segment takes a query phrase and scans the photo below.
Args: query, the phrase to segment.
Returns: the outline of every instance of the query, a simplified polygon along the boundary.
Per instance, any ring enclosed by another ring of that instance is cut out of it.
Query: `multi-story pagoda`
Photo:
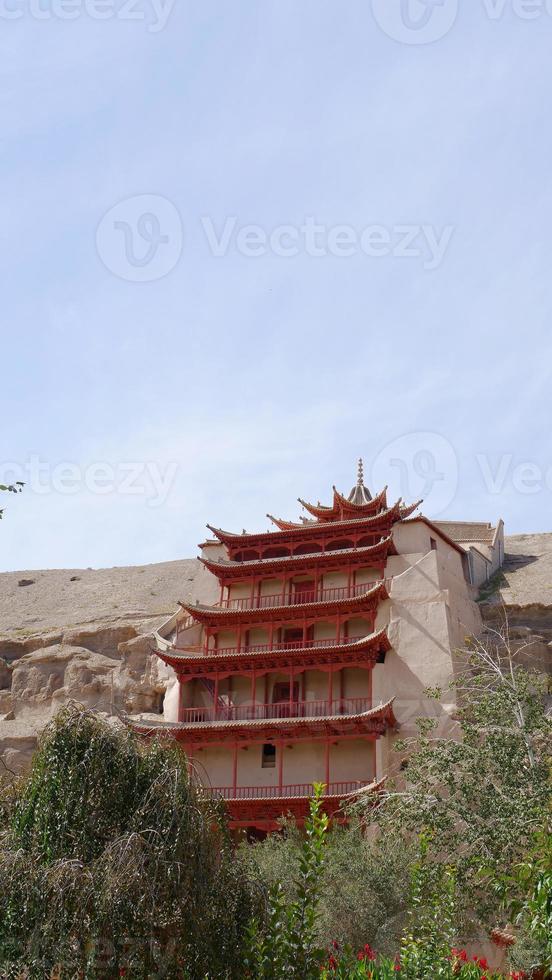
[[[348,797],[377,788],[384,773],[385,754],[376,745],[396,728],[395,696],[404,697],[408,684],[396,662],[397,628],[393,621],[391,595],[396,574],[403,578],[412,563],[401,558],[402,551],[436,552],[439,538],[448,576],[457,575],[467,596],[463,549],[424,518],[410,519],[418,504],[406,508],[400,501],[389,506],[385,489],[373,499],[364,484],[361,461],[356,485],[347,497],[334,490],[331,506],[300,502],[309,515],[297,523],[270,517],[276,531],[234,534],[208,525],[215,538],[204,543],[201,560],[207,572],[218,580],[219,594],[216,603],[185,603],[163,638],[157,633],[157,655],[176,672],[179,699],[171,724],[139,729],[149,733],[160,730],[177,738],[212,792],[226,799],[232,826],[272,830],[278,817],[288,812],[303,821],[314,781],[325,783],[326,809],[334,814]],[[376,671],[383,672],[374,691],[373,679]],[[395,656],[389,674],[386,658]],[[447,633],[447,645],[452,651],[452,637]],[[406,548],[400,548],[400,528]],[[434,645],[444,647],[439,634]],[[424,589],[429,574],[421,576]],[[442,668],[450,674],[450,661]],[[429,672],[427,685],[436,678]]]

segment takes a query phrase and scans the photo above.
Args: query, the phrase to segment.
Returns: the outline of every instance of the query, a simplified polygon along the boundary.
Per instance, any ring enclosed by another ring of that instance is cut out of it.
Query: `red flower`
[[[480,969],[485,970],[489,969],[489,966],[487,961],[486,958],[481,958],[477,959],[476,957],[476,960],[477,964]]]
[[[334,939],[331,943],[331,945],[334,950],[338,950],[339,948],[339,943],[335,940]]]
[[[330,955],[330,956],[328,960],[328,965],[331,970],[333,970],[337,969],[337,961],[333,955]]]
[[[376,959],[377,955],[375,951],[374,951],[368,943],[364,947],[364,951],[366,958],[372,961]]]
[[[363,951],[359,951],[357,954],[357,960],[362,961],[365,959],[365,955]]]
[[[468,961],[468,955],[466,951],[454,948],[451,950],[452,956],[456,958],[462,962],[467,963]]]

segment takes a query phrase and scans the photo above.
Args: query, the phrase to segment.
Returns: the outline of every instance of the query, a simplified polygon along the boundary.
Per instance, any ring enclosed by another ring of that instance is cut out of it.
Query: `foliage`
[[[436,980],[504,980],[504,975],[490,971],[486,960],[476,956],[470,959],[465,950],[453,949],[428,968],[424,964],[415,965],[402,961],[377,956],[370,947],[366,947],[355,954],[349,949],[341,951],[337,950],[330,954],[326,965],[321,974],[321,980],[400,980]],[[523,972],[514,971],[506,975],[511,980],[523,980],[528,976]]]
[[[256,920],[251,925],[249,939],[249,952],[245,962],[250,976],[258,980],[315,980],[319,977],[322,955],[316,944],[316,927],[328,818],[322,811],[323,784],[316,784],[310,806],[310,812],[305,824],[305,838],[298,858],[298,872],[295,882],[295,898],[291,903],[286,902],[282,887],[278,883],[269,893],[269,912],[263,928]]]
[[[475,956],[470,960],[466,952],[451,945],[454,933],[456,886],[454,869],[429,861],[429,840],[423,836],[420,840],[420,855],[411,872],[408,924],[402,939],[400,955],[393,960],[379,956],[370,945],[366,945],[354,955],[351,947],[340,948],[338,943],[333,943],[323,973],[324,980],[335,978],[390,980],[399,973],[403,980],[478,980],[498,980],[498,974],[491,973],[486,959]],[[510,974],[511,980],[521,980],[525,974]]]
[[[0,492],[19,493],[22,491],[24,484],[22,481],[17,481],[13,484],[0,484]],[[3,508],[0,508],[0,519],[3,519],[4,510]]]
[[[165,746],[155,741],[145,744],[126,730],[117,730],[74,704],[61,711],[46,732],[28,778],[3,794],[2,805],[4,829],[0,839],[0,960],[6,977],[17,976],[23,968],[31,978],[48,976],[56,964],[63,963],[63,976],[105,977],[126,971],[132,977],[160,976],[196,979],[240,976],[244,937],[253,906],[252,894],[230,848],[221,816],[191,784],[185,758],[176,745]]]
[[[347,826],[334,825],[327,835],[324,862],[321,874],[317,924],[317,937],[320,944],[325,945],[329,936],[343,945],[359,948],[368,941],[383,952],[393,953],[397,948],[404,924],[410,865],[415,858],[415,848],[406,846],[395,836],[374,838],[366,832],[364,824],[354,815]],[[280,884],[283,895],[290,902],[296,898],[294,883],[297,876],[302,843],[301,832],[291,822],[283,822],[281,832],[269,836],[263,841],[242,846],[242,854],[252,878],[269,890]]]
[[[351,946],[341,946],[335,939],[327,953],[315,949],[313,926],[317,916],[320,891],[315,882],[325,863],[324,839],[327,835],[327,820],[321,819],[322,787],[317,787],[300,856],[300,879],[297,885],[299,901],[287,906],[280,884],[271,893],[269,918],[263,931],[256,922],[250,932],[250,948],[246,963],[248,975],[257,980],[283,980],[289,978],[312,980],[320,975],[325,980],[336,978],[343,980],[390,980],[399,973],[406,980],[494,980],[499,975],[491,974],[486,960],[475,957],[470,961],[466,952],[451,947],[454,926],[455,878],[453,870],[433,863],[429,858],[429,841],[423,837],[420,842],[420,855],[411,872],[409,923],[402,940],[400,957],[394,960],[379,956],[368,943],[355,955]],[[521,980],[522,974],[511,974],[512,980]]]
[[[533,835],[543,826],[550,795],[548,768],[550,752],[550,722],[544,711],[543,685],[539,676],[518,666],[506,635],[496,633],[493,644],[474,642],[456,687],[459,701],[457,739],[436,737],[430,719],[420,722],[418,738],[397,743],[397,750],[410,753],[403,786],[390,786],[377,815],[383,834],[399,834],[408,840],[423,831],[428,834],[429,852],[434,861],[455,864],[460,896],[458,911],[461,933],[468,935],[471,913],[476,915],[472,927],[491,929],[501,909],[490,881],[513,867],[530,847]],[[481,867],[487,870],[485,879],[481,874]],[[522,895],[521,881],[516,894]]]
[[[496,595],[502,587],[507,587],[507,580],[502,569],[498,569],[481,587],[477,599],[477,603],[485,602],[494,595]]]
[[[550,824],[544,831],[537,834],[532,848],[514,868],[511,874],[499,880],[497,888],[506,909],[521,930],[525,939],[522,958],[517,945],[512,952],[512,959],[536,967],[541,967],[552,974],[552,828]]]

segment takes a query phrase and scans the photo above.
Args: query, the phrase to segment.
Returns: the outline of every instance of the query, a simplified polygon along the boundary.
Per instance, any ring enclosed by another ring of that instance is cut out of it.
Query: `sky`
[[[552,0],[246,0],[0,0],[0,173],[3,201],[0,241],[2,289],[0,482],[24,481],[21,495],[1,494],[0,570],[142,564],[194,556],[208,523],[233,530],[265,530],[268,512],[294,520],[301,511],[296,497],[330,502],[332,483],[347,493],[355,481],[357,458],[363,457],[366,483],[375,492],[385,485],[408,502],[424,497],[423,512],[434,519],[505,520],[507,534],[551,530],[552,456],[550,437],[552,184],[550,180]]]

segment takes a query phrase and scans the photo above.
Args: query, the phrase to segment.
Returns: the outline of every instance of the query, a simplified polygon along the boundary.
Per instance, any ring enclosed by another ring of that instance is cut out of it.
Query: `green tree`
[[[415,844],[407,847],[397,835],[375,839],[367,833],[365,824],[353,815],[348,825],[333,825],[327,835],[320,884],[320,894],[316,929],[319,943],[325,946],[330,939],[360,950],[367,942],[382,952],[394,953],[398,946],[405,919],[410,867],[416,856]],[[292,822],[282,821],[282,831],[252,845],[242,845],[242,853],[252,878],[268,889],[280,884],[284,899],[290,903],[296,899],[296,882],[303,839],[302,833]]]
[[[459,917],[466,936],[470,928],[490,930],[501,912],[493,880],[512,869],[530,848],[534,834],[544,827],[550,796],[549,769],[551,725],[545,711],[544,682],[540,675],[519,666],[506,629],[489,633],[484,640],[474,640],[465,655],[462,673],[456,685],[458,704],[456,738],[437,738],[431,720],[420,721],[418,738],[402,741],[395,746],[401,754],[408,754],[408,764],[402,784],[389,785],[376,816],[383,834],[397,834],[408,840],[422,832],[429,834],[429,856],[438,862],[455,865],[459,889]],[[522,884],[518,882],[518,893],[521,898]]]
[[[191,783],[185,757],[176,744],[144,743],[125,729],[117,729],[74,704],[61,711],[46,732],[27,779],[4,792],[2,802],[4,830],[0,839],[0,961],[4,977],[16,976],[24,969],[30,977],[44,978],[60,962],[65,976],[110,977],[123,970],[133,977],[159,976],[197,979],[240,976],[245,933],[253,908],[252,892],[235,859],[220,813]]]

